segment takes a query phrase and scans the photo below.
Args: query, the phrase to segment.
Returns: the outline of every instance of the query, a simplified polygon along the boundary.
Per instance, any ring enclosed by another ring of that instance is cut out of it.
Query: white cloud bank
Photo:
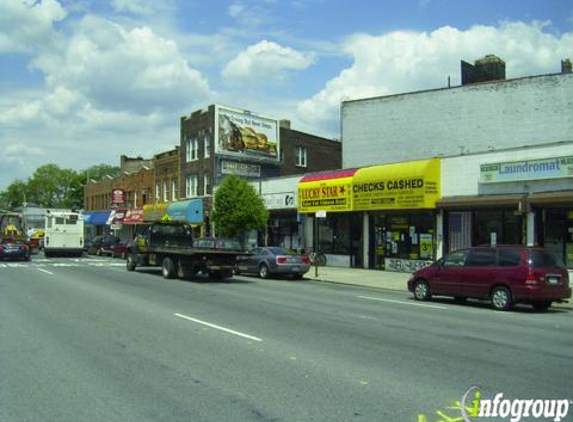
[[[44,44],[56,35],[53,25],[57,22],[62,20],[68,15],[65,10],[56,0],[45,0],[41,2],[37,2],[32,0],[2,0],[0,3],[0,53],[14,53],[31,52],[36,51],[38,45]]]
[[[276,43],[263,40],[256,44],[250,46],[239,54],[226,65],[221,74],[225,80],[232,83],[237,82],[246,82],[251,81],[254,83],[264,80],[271,80],[280,81],[285,79],[288,71],[302,70],[310,66],[314,63],[315,57],[313,53],[302,53],[291,48],[282,46]]]
[[[453,84],[460,84],[460,60],[471,62],[488,54],[494,54],[506,61],[506,74],[508,78],[555,72],[560,71],[560,59],[573,56],[573,32],[557,35],[549,31],[550,23],[534,22],[530,24],[519,22],[506,22],[496,26],[474,26],[464,31],[447,26],[431,32],[396,31],[379,36],[360,34],[349,37],[342,45],[340,49],[353,58],[353,63],[336,77],[328,81],[323,89],[311,97],[299,103],[297,113],[300,121],[327,129],[331,134],[339,130],[340,101],[345,100],[443,87],[447,85],[447,77],[451,75]]]

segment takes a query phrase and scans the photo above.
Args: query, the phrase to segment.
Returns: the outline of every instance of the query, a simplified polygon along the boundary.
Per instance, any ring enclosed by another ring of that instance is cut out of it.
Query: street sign
[[[326,210],[319,210],[318,212],[317,210],[315,214],[316,218],[326,218],[327,212],[326,214]]]

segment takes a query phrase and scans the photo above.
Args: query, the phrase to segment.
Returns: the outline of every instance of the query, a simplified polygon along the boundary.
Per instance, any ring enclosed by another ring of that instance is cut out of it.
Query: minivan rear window
[[[498,265],[502,267],[514,267],[520,265],[521,258],[521,254],[519,249],[507,248],[499,248],[498,251]]]
[[[548,268],[563,267],[563,265],[556,255],[548,251],[538,250],[530,250],[530,263],[533,268]]]

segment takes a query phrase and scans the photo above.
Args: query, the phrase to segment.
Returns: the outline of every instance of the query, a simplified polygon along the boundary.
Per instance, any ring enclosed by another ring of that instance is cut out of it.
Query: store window
[[[473,212],[473,246],[485,245],[508,244],[522,244],[522,238],[523,228],[521,215],[517,215],[513,210],[481,210]]]
[[[384,269],[386,265],[386,259],[411,260],[419,260],[426,261],[434,259],[434,224],[435,218],[432,213],[414,213],[410,214],[379,214],[371,217],[370,225],[371,229],[370,238],[370,268]]]
[[[319,252],[328,255],[332,255],[331,261],[336,259],[341,266],[362,267],[362,215],[359,213],[331,213],[325,218],[318,219],[319,223],[318,225],[319,229],[317,234],[319,246]]]

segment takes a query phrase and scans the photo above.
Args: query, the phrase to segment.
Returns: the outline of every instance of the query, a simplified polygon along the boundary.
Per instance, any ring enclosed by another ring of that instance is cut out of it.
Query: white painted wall
[[[573,74],[556,74],[477,84],[346,102],[342,104],[342,128],[343,168],[349,168],[435,157],[448,156],[486,151],[491,148],[498,150],[527,145],[543,144],[573,140]]]
[[[444,158],[441,161],[441,197],[489,194],[528,193],[567,190],[573,189],[573,179],[558,179],[503,183],[479,184],[481,164],[536,159],[565,156],[573,156],[573,141],[567,143],[515,149],[503,151],[495,151],[486,153]]]

